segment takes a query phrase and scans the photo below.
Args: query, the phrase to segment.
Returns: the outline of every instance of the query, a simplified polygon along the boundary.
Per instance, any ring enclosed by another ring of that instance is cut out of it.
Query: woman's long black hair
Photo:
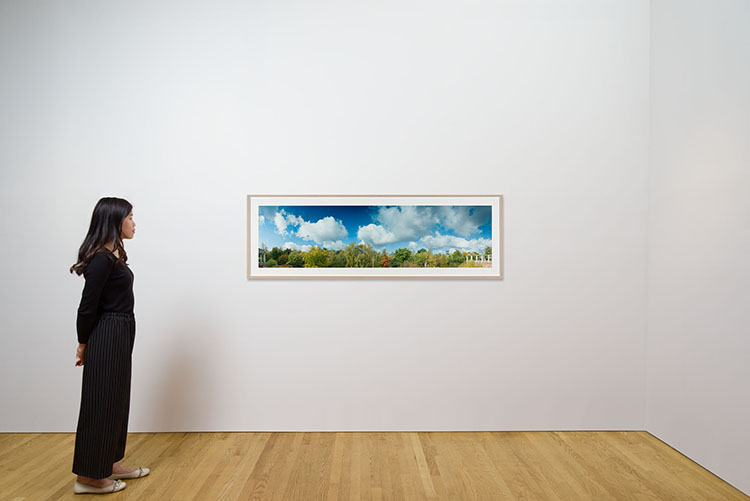
[[[127,257],[121,237],[122,224],[132,209],[132,205],[126,200],[113,197],[106,197],[100,199],[94,208],[88,232],[79,250],[77,262],[70,268],[70,272],[81,275],[86,266],[91,260],[96,252],[103,248],[108,244],[112,244],[119,255],[118,261],[127,262]]]

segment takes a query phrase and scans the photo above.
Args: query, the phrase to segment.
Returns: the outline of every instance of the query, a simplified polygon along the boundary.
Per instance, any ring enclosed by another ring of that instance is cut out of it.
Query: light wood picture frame
[[[443,278],[503,279],[503,195],[247,195],[247,279],[314,278]]]

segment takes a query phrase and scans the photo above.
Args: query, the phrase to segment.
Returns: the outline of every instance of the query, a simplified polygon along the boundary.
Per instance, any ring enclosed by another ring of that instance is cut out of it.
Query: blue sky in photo
[[[307,206],[259,206],[259,242],[269,249],[274,247],[298,249],[306,251],[315,246],[341,250],[351,243],[370,243],[374,248],[388,252],[404,247],[413,251],[432,248],[434,253],[456,250],[482,252],[492,244],[491,206]]]

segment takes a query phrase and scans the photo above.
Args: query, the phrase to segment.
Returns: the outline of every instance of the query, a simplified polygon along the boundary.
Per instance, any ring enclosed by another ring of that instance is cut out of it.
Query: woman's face
[[[127,217],[123,221],[121,229],[121,239],[131,239],[134,237],[135,229],[136,225],[133,218],[133,214],[132,209]]]

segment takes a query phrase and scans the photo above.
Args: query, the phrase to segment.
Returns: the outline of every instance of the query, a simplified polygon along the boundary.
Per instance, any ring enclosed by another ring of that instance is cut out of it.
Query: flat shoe
[[[76,481],[74,485],[74,494],[102,494],[111,493],[123,490],[126,486],[126,483],[121,480],[115,480],[112,485],[106,487],[100,488],[95,487],[81,483]]]
[[[109,478],[116,479],[131,479],[140,478],[146,476],[150,473],[150,469],[145,467],[139,467],[138,469],[133,471],[129,473],[119,474],[112,474]]]

